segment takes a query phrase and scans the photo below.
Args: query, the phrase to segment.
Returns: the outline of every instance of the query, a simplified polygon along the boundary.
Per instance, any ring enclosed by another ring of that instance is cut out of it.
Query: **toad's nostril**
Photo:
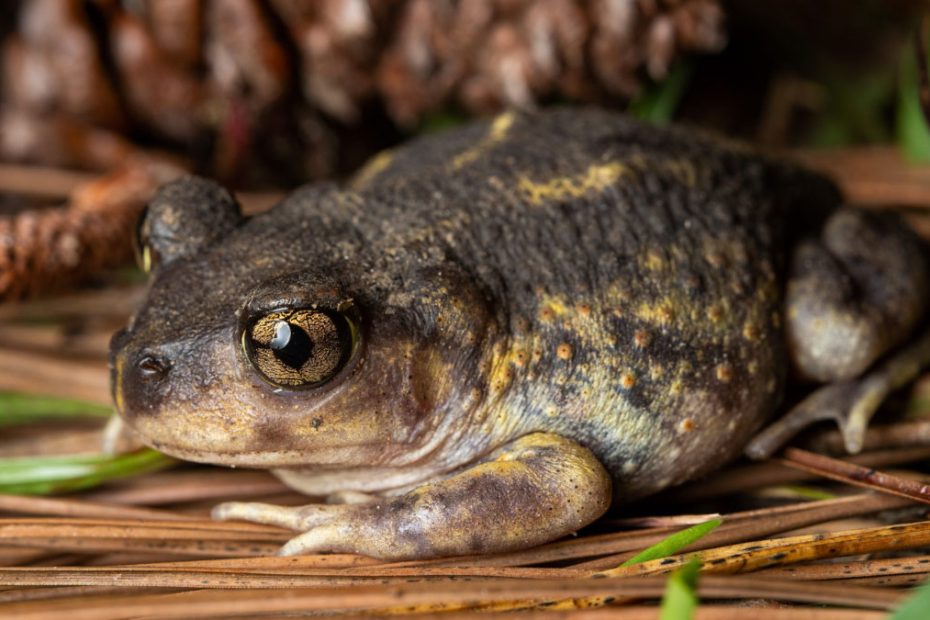
[[[165,376],[170,368],[170,364],[167,360],[148,354],[141,357],[136,364],[140,377],[145,380],[154,380],[159,379]]]

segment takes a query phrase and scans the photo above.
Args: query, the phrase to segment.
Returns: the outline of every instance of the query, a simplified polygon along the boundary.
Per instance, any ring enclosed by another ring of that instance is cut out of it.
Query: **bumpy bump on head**
[[[179,258],[191,256],[226,236],[243,221],[239,205],[231,194],[224,188],[210,180],[194,176],[186,176],[163,186],[147,207],[139,224],[138,243],[142,265],[146,272],[159,265],[165,265]]]

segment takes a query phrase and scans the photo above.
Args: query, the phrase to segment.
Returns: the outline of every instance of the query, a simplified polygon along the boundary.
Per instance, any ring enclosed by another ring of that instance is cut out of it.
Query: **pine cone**
[[[4,129],[24,134],[54,118],[41,140],[0,141],[0,157],[90,168],[111,168],[112,160],[89,147],[76,149],[69,136],[79,134],[136,151],[155,145],[185,154],[196,168],[219,177],[242,179],[243,173],[263,169],[281,174],[278,183],[336,174],[360,159],[337,147],[351,134],[357,142],[369,114],[382,106],[396,125],[410,128],[430,113],[456,106],[472,113],[487,113],[506,107],[528,107],[552,98],[586,101],[623,100],[636,93],[645,74],[660,80],[680,52],[717,50],[724,44],[723,14],[716,0],[322,0],[313,3],[293,0],[164,0],[123,3],[112,0],[23,0],[16,31],[4,42]],[[135,147],[115,134],[128,131]],[[382,145],[374,141],[362,154]]]
[[[169,165],[158,163],[133,165],[88,184],[75,192],[68,204],[56,208],[28,210],[14,216],[0,217],[0,302],[32,297],[39,293],[68,287],[104,269],[117,267],[127,261],[132,251],[132,229],[143,207],[159,186],[180,174],[180,170]]]
[[[457,3],[414,0],[405,4],[395,36],[378,62],[378,86],[395,121],[409,126],[423,115],[452,101],[472,112],[487,112],[506,107],[530,107],[539,101],[556,97],[580,100],[627,99],[638,91],[644,67],[654,80],[663,78],[669,65],[679,51],[716,51],[724,45],[722,10],[714,0],[591,0],[584,2],[569,0],[480,0]]]

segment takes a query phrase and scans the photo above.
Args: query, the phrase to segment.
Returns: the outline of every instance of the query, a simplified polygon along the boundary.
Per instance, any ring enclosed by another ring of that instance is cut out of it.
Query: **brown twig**
[[[16,300],[34,296],[39,293],[72,285],[94,273],[123,264],[131,254],[131,236],[127,234],[132,228],[144,205],[160,184],[178,175],[180,171],[175,167],[158,162],[140,162],[80,188],[65,207],[39,210],[32,209],[0,219],[0,301]]]
[[[760,538],[837,519],[842,519],[875,513],[884,510],[904,507],[911,504],[909,500],[876,494],[867,494],[791,505],[723,516],[724,524],[686,549],[693,551]],[[603,570],[616,567],[634,555],[632,550],[573,565],[591,570]]]
[[[770,486],[809,480],[818,475],[788,467],[787,463],[777,461],[759,462],[729,468],[711,476],[705,480],[670,491],[666,496],[667,500],[678,502],[724,496],[733,493]],[[884,467],[918,461],[930,457],[930,446],[915,446],[917,447],[888,449],[862,453],[848,458],[848,461],[866,467]]]
[[[818,580],[849,579],[874,576],[878,574],[887,575],[922,575],[930,573],[930,556],[920,556],[883,559],[874,559],[851,562],[835,562],[776,568],[760,570],[754,574],[761,576],[770,576],[777,579],[811,579]]]
[[[784,450],[782,461],[788,466],[845,483],[906,498],[926,504],[930,504],[930,486],[919,481],[906,479],[897,476],[797,448],[789,447]]]
[[[836,149],[810,149],[793,151],[789,154],[803,163],[832,177],[837,181],[849,201],[856,204],[872,207],[904,206],[923,207],[930,206],[927,188],[930,181],[930,166],[911,165],[906,162],[898,149],[892,146],[868,146]]]
[[[822,533],[767,540],[749,541],[702,551],[694,554],[689,553],[599,572],[605,576],[652,575],[669,573],[687,563],[694,556],[701,564],[701,571],[708,574],[734,574],[822,559],[919,548],[930,545],[930,522],[917,522],[823,534]]]
[[[887,450],[893,448],[912,448],[930,445],[930,419],[921,418],[905,420],[888,424],[878,424],[869,426],[862,449],[868,451]],[[814,452],[837,454],[845,454],[845,446],[842,435],[836,428],[813,436],[802,444],[805,448]]]
[[[32,353],[17,349],[0,348],[0,390],[7,390],[77,399],[92,403],[107,404],[111,402],[108,371],[105,360],[95,363],[84,360],[63,359],[55,355]]]
[[[0,512],[39,515],[52,515],[60,517],[97,519],[142,519],[187,521],[194,518],[177,512],[91,502],[74,499],[65,499],[27,496],[7,495],[0,494]]]
[[[508,581],[482,580],[448,583],[381,584],[308,588],[240,590],[235,591],[207,590],[184,592],[171,595],[103,596],[60,601],[53,609],[59,618],[65,615],[73,620],[93,619],[102,620],[130,617],[140,609],[145,609],[148,615],[163,618],[287,612],[373,610],[399,610],[406,608],[423,611],[472,607],[475,601],[502,602],[513,600],[552,600],[588,597],[645,599],[655,599],[665,591],[665,579],[646,577],[641,579],[611,578],[575,580]],[[811,584],[788,581],[760,580],[749,577],[721,577],[710,576],[701,580],[697,593],[704,598],[728,599],[763,598],[805,603],[851,605],[867,609],[890,610],[901,600],[903,594],[885,589],[824,583]],[[7,618],[25,618],[50,609],[46,604],[21,603],[9,605],[4,609]]]

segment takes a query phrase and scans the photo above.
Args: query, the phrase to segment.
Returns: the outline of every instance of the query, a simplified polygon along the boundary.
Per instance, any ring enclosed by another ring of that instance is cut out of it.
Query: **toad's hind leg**
[[[290,555],[326,551],[359,553],[379,558],[394,560],[505,551],[528,547],[572,533],[600,516],[611,504],[611,480],[592,452],[571,440],[549,433],[533,433],[505,444],[476,463],[448,477],[421,486],[401,495],[362,504],[285,507],[251,503],[226,503],[214,509],[214,518],[239,519],[278,525],[303,532],[284,546],[281,554]]]
[[[814,422],[831,419],[839,424],[847,451],[855,453],[861,450],[868,421],[889,393],[916,377],[921,368],[930,364],[930,330],[926,324],[928,275],[927,254],[922,242],[899,218],[890,214],[847,209],[836,212],[827,223],[820,239],[802,241],[793,255],[786,298],[786,331],[793,370],[801,379],[826,383],[751,441],[745,452],[754,459],[768,456],[800,430]],[[908,346],[899,347],[914,332],[916,327],[923,330]]]

